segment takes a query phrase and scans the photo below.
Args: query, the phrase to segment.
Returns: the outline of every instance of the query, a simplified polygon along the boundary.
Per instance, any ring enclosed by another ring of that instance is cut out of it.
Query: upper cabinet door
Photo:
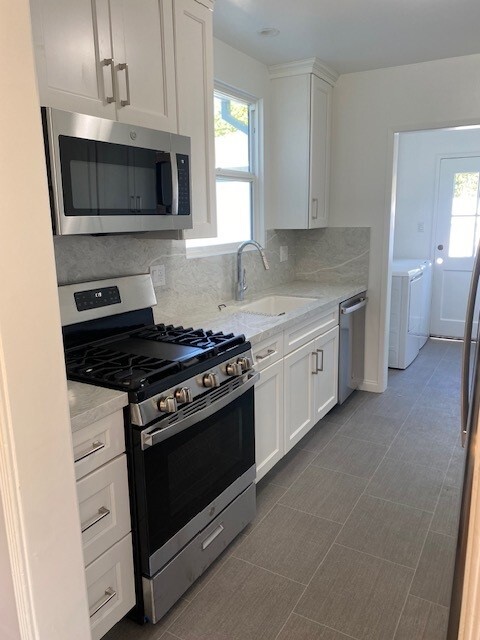
[[[310,177],[309,228],[317,228],[327,226],[329,186],[330,122],[330,104],[332,92],[332,87],[326,82],[312,74],[311,79],[310,141]]]
[[[212,11],[194,0],[174,0],[174,28],[177,86],[178,133],[191,137],[191,164],[193,217],[194,229],[185,233],[187,238],[204,238],[217,236],[215,187],[214,132],[213,97],[213,50]]]
[[[107,100],[114,97],[112,82],[113,75],[111,66],[108,62],[112,56],[108,25],[106,33],[103,16],[108,16],[108,0],[32,0],[31,4],[33,36],[36,56],[37,75],[41,104],[75,112],[80,112],[107,118],[115,118],[115,103]],[[98,49],[97,32],[102,43],[102,52]],[[97,23],[97,10],[100,19]]]
[[[110,0],[113,49],[117,90],[117,117],[119,121],[162,130],[175,132],[177,128],[176,113],[172,0]]]

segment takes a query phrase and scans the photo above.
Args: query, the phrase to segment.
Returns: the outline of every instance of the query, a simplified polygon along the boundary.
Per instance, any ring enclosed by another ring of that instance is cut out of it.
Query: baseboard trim
[[[371,392],[376,393],[383,393],[386,389],[379,385],[378,381],[370,380],[365,380],[359,385],[359,389],[363,391]]]

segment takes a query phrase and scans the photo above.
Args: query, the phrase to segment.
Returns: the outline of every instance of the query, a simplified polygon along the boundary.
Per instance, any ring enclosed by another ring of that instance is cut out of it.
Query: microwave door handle
[[[170,154],[171,164],[172,193],[172,215],[178,215],[179,205],[179,188],[178,175],[177,158],[177,154],[172,150]]]
[[[462,446],[464,446],[467,437],[468,429],[469,405],[470,369],[470,353],[475,309],[477,293],[480,277],[480,244],[477,249],[471,281],[466,315],[463,348],[461,388],[461,430]],[[478,350],[479,346],[477,343],[476,347]]]

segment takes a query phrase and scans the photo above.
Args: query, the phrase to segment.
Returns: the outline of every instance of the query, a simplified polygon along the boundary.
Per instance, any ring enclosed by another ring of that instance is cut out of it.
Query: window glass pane
[[[472,257],[474,254],[474,241],[476,217],[471,216],[467,217],[464,216],[460,217],[452,217],[451,222],[449,245],[449,257],[455,258]]]
[[[463,173],[456,173],[454,177],[454,190],[452,204],[452,215],[476,215],[477,212],[478,200],[479,172],[465,172]]]
[[[249,154],[249,108],[247,104],[237,100],[216,94],[214,102],[215,118],[215,163],[217,168],[245,171],[250,171]]]
[[[247,181],[241,181],[217,180],[216,187],[217,209],[217,224],[218,236],[213,238],[194,240],[188,240],[188,247],[207,246],[219,244],[238,243],[252,238],[251,221],[251,183]]]

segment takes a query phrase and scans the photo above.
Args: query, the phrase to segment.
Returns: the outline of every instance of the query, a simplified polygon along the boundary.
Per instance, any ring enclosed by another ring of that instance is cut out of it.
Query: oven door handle
[[[253,387],[260,377],[259,372],[248,374],[246,381],[239,387],[221,398],[217,401],[212,403],[203,409],[169,426],[163,428],[153,427],[148,430],[143,431],[141,435],[141,446],[142,450],[153,446],[179,433],[204,419],[208,418],[219,410],[225,407]]]

